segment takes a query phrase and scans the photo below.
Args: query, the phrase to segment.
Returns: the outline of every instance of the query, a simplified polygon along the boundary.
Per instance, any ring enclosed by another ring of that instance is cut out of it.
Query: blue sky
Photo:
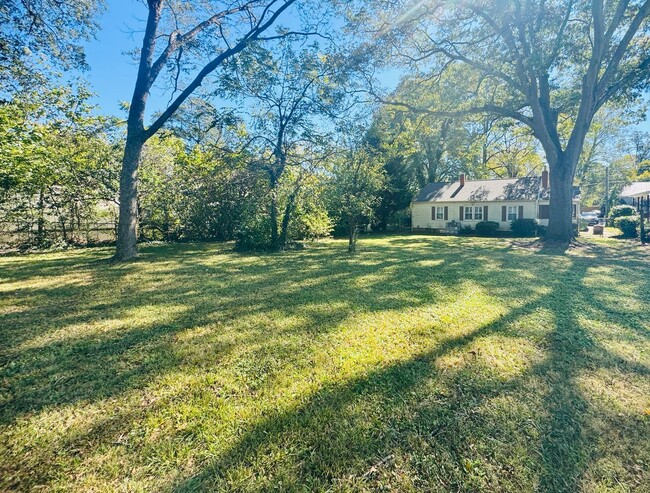
[[[93,90],[98,95],[93,99],[102,113],[125,116],[119,107],[119,101],[130,101],[137,71],[137,67],[129,57],[123,53],[133,49],[141,43],[142,32],[129,33],[129,29],[134,30],[142,30],[146,16],[146,8],[142,3],[136,0],[110,0],[107,10],[100,20],[101,29],[97,35],[97,39],[87,43],[85,47],[90,70],[82,76],[90,82]]]
[[[137,68],[131,57],[123,53],[140,46],[147,10],[140,0],[108,0],[107,10],[100,20],[101,29],[94,40],[86,43],[85,47],[90,70],[82,76],[90,82],[92,90],[97,94],[92,101],[97,104],[99,112],[124,117],[124,113],[119,106],[120,101],[130,101],[136,76]],[[148,106],[149,114],[163,108],[166,102],[164,96],[153,93]],[[645,121],[638,125],[641,130],[650,131],[650,121],[647,115]]]

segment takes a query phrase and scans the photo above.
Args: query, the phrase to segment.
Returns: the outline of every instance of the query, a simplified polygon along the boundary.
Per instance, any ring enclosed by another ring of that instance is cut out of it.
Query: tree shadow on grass
[[[251,347],[245,358],[250,367],[238,370],[261,373],[257,389],[268,387],[289,365],[304,364],[316,346],[352,314],[416,308],[422,306],[442,307],[459,296],[464,284],[480,287],[500,299],[526,297],[524,305],[513,304],[509,312],[473,333],[445,341],[409,360],[395,362],[343,383],[326,385],[293,409],[267,412],[265,419],[246,426],[243,435],[200,472],[175,487],[179,492],[204,489],[324,489],[328,488],[375,489],[384,484],[439,490],[528,489],[537,482],[541,491],[571,491],[577,489],[589,461],[595,454],[583,412],[589,407],[575,381],[582,372],[612,364],[628,374],[645,375],[646,368],[608,354],[589,337],[576,318],[580,303],[587,304],[596,291],[581,285],[591,260],[564,258],[556,276],[549,276],[548,262],[508,254],[506,244],[487,252],[463,241],[450,250],[447,240],[417,242],[406,252],[399,238],[388,240],[390,247],[368,245],[366,256],[351,258],[328,245],[305,252],[243,257],[202,246],[188,254],[177,247],[147,250],[141,260],[125,267],[70,263],[88,269],[93,281],[88,285],[45,286],[31,290],[20,321],[1,315],[9,341],[16,340],[12,331],[30,330],[33,313],[50,314],[50,324],[30,337],[16,336],[23,346],[10,352],[15,365],[3,366],[3,377],[16,391],[3,410],[3,423],[10,424],[24,416],[76,403],[90,403],[144,389],[156,378],[172,371],[194,372],[205,363],[205,353],[196,360],[186,344],[180,351],[180,337],[193,330],[196,349],[211,352],[211,365],[239,364],[242,347]],[[545,357],[507,379],[490,367],[490,360],[471,352],[478,340],[498,336],[537,346]],[[109,420],[36,453],[36,465],[48,462],[62,450],[90,440],[100,444],[128,432],[140,415],[125,408]],[[180,310],[109,333],[94,332],[35,343],[42,334],[108,319],[129,319],[131,313],[167,304]],[[542,412],[508,415],[525,430],[514,428],[504,419],[481,410],[501,399],[532,409],[530,401],[543,400]],[[57,292],[60,298],[86,299],[87,305],[74,314],[47,304]],[[539,309],[552,313],[549,327],[542,331],[526,324]],[[155,289],[135,284],[129,276],[157,278]],[[493,440],[502,440],[504,452],[497,453],[487,445]],[[441,364],[450,357],[459,360],[458,367]],[[512,459],[521,452],[526,456],[525,466]],[[624,270],[630,282],[640,281],[635,273]],[[267,327],[277,317],[283,326]],[[129,288],[125,296],[109,292]],[[591,317],[607,318],[597,311]],[[528,386],[538,389],[528,396]],[[24,270],[18,277],[30,279]]]
[[[612,368],[642,377],[650,375],[650,370],[604,351],[579,324],[575,305],[568,302],[586,274],[587,263],[575,262],[556,280],[546,298],[537,298],[469,334],[441,342],[435,349],[339,384],[325,386],[299,407],[271,415],[248,430],[240,440],[198,474],[173,487],[173,492],[238,490],[263,491],[279,487],[285,491],[312,490],[377,490],[389,485],[398,490],[474,491],[481,490],[578,492],[588,465],[598,458],[595,433],[587,419],[589,405],[577,380],[584,372]],[[471,350],[477,341],[494,336],[526,340],[526,332],[518,323],[542,308],[550,312],[552,326],[543,340],[544,357],[512,378],[504,378]],[[439,362],[453,353],[461,354],[462,366],[449,374],[440,368]],[[500,400],[507,402],[502,416],[490,414],[491,405]],[[556,298],[568,300],[564,305],[547,301]],[[531,403],[541,399],[541,406],[531,411]],[[579,296],[581,302],[590,297],[589,292]],[[495,441],[502,451],[493,452]],[[517,415],[518,406],[525,410]],[[380,406],[367,405],[378,401]]]
[[[14,297],[15,309],[0,315],[4,352],[2,373],[7,383],[0,422],[7,425],[24,414],[37,412],[43,408],[104,399],[144,385],[155,377],[184,364],[184,355],[175,350],[177,336],[185,331],[209,327],[216,334],[226,328],[244,333],[239,339],[214,344],[214,363],[222,360],[235,348],[256,341],[267,341],[267,347],[283,348],[283,339],[293,333],[312,333],[317,339],[325,336],[353,313],[405,309],[432,303],[434,290],[439,303],[445,301],[444,292],[457,290],[458,277],[469,264],[447,252],[381,248],[364,259],[333,255],[331,248],[325,247],[298,254],[291,253],[245,258],[203,245],[189,249],[185,245],[146,250],[138,261],[124,265],[107,263],[83,251],[81,258],[34,261],[28,257],[28,267],[19,263],[4,272],[17,288],[4,290],[4,296]],[[485,277],[489,266],[473,258],[472,272],[463,274],[466,279]],[[268,330],[275,311],[281,320],[294,320],[293,324]],[[417,264],[428,257],[443,274],[429,269],[424,274]],[[310,344],[295,350],[295,359],[310,352]],[[34,279],[39,282],[24,289],[20,281]],[[213,265],[210,255],[213,251],[219,257]]]

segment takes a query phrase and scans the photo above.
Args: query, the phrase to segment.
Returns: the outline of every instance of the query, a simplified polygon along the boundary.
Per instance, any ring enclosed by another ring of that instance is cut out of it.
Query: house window
[[[472,220],[473,218],[473,213],[472,215],[473,209],[471,206],[466,206],[464,209],[464,220]]]
[[[509,221],[513,221],[517,219],[517,206],[507,206],[507,220]]]
[[[478,221],[482,221],[483,219],[483,208],[482,206],[478,206],[474,208],[474,220]]]
[[[444,220],[444,207],[436,207],[436,220]]]
[[[549,207],[549,205],[539,205],[539,219],[549,219],[550,212]]]

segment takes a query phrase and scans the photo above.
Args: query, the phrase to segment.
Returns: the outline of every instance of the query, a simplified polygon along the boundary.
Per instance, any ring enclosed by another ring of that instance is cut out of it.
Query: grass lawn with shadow
[[[135,263],[109,263],[110,249],[93,249],[0,258],[0,491],[428,491],[605,492],[650,491],[650,259],[645,251],[628,243],[599,238],[566,252],[525,248],[514,240],[453,237],[389,236],[362,238],[357,255],[348,255],[344,241],[312,243],[307,250],[245,256],[222,244],[146,245]]]

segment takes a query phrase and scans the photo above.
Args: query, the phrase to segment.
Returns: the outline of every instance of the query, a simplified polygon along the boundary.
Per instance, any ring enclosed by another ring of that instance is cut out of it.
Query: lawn
[[[527,249],[512,240],[414,236],[362,238],[358,255],[347,255],[345,241],[313,243],[307,250],[268,255],[237,255],[228,244],[148,245],[137,262],[121,265],[108,262],[109,249],[96,249],[0,258],[0,491],[36,491],[434,491],[599,492],[650,491],[650,254],[631,244],[604,239],[564,252]]]

